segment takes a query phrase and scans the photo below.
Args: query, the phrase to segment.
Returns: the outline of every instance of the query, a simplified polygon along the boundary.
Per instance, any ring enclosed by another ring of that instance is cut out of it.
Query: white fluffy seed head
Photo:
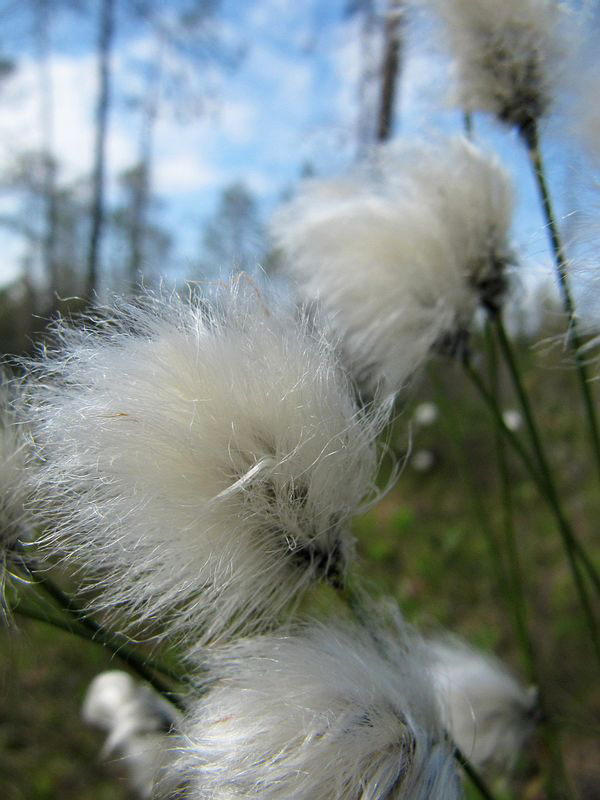
[[[417,642],[405,631],[398,640],[382,634],[378,645],[363,629],[313,625],[294,636],[247,639],[210,654],[205,665],[209,668],[208,694],[199,701],[184,727],[186,744],[182,756],[183,771],[193,800],[233,800],[237,798],[272,800],[400,800],[451,800],[462,795],[451,749],[445,740],[431,687],[426,681]]]
[[[101,673],[91,683],[86,693],[82,708],[82,715],[85,722],[104,731],[107,737],[102,753],[104,757],[116,756],[126,767],[131,787],[143,798],[172,796],[177,787],[176,776],[167,768],[175,761],[180,743],[173,731],[178,722],[178,716],[171,705],[147,686],[136,683],[128,673],[116,670]]]
[[[274,218],[271,234],[281,251],[287,271],[295,278],[306,297],[321,302],[343,347],[345,357],[357,380],[370,394],[378,388],[386,392],[400,390],[433,348],[457,351],[480,305],[495,309],[501,304],[506,286],[505,269],[511,258],[508,240],[512,209],[511,182],[496,160],[459,137],[427,145],[386,148],[379,153],[376,162],[344,181],[310,181]]]
[[[416,0],[432,7],[442,20],[448,43],[456,62],[458,103],[464,110],[490,112],[504,122],[525,132],[548,111],[554,97],[556,80],[566,50],[564,10],[556,0]]]
[[[570,113],[571,124],[578,138],[582,142],[596,169],[600,164],[600,66],[594,56],[589,56],[587,60],[577,72],[576,79],[573,83],[571,115]],[[597,43],[594,39],[594,48]]]
[[[117,669],[100,673],[91,683],[86,693],[82,707],[82,717],[86,723],[102,730],[108,734],[104,752],[109,753],[120,747],[130,735],[157,732],[168,732],[176,725],[178,716],[173,706],[146,685],[137,682],[127,673]]]
[[[427,658],[439,700],[442,717],[455,742],[476,768],[506,771],[514,765],[526,741],[533,733],[539,713],[536,689],[522,687],[506,666],[490,655],[478,651],[451,636],[427,641]]]
[[[4,601],[6,586],[12,561],[20,558],[19,548],[24,537],[28,535],[26,528],[26,514],[24,508],[26,496],[26,484],[24,467],[28,450],[27,441],[22,428],[17,422],[16,407],[19,399],[16,384],[10,382],[6,376],[0,373],[0,606],[4,611],[5,605]]]
[[[185,634],[202,642],[270,624],[283,608],[317,578],[340,582],[354,545],[347,529],[348,520],[372,485],[377,467],[374,440],[380,421],[358,409],[330,348],[305,317],[297,315],[241,283],[222,291],[213,302],[169,296],[147,297],[136,306],[120,305],[81,327],[57,326],[58,347],[43,354],[30,388],[29,414],[43,466],[37,479],[36,508],[49,524],[46,545],[81,564],[101,593],[93,601],[106,611],[122,606],[139,622],[154,624],[168,618],[167,632]]]

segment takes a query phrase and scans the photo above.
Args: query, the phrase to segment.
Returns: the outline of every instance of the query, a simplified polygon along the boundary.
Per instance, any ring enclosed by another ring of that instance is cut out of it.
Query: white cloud
[[[217,114],[216,124],[231,143],[236,144],[245,144],[249,142],[256,136],[257,130],[257,111],[254,105],[248,102],[229,100],[224,100],[223,104]]]
[[[89,173],[93,162],[94,132],[94,115],[96,99],[96,64],[93,55],[81,56],[54,56],[51,63],[51,74],[54,118],[53,143],[54,151],[62,169],[62,175],[65,180],[73,180]],[[6,81],[2,99],[3,112],[0,116],[0,163],[6,164],[13,160],[16,153],[41,148],[43,144],[40,127],[40,112],[38,65],[31,60],[24,57],[17,72]],[[132,133],[118,120],[114,120],[109,132],[107,161],[112,172],[117,173],[132,163],[135,150]]]
[[[223,175],[209,164],[202,162],[199,152],[194,154],[184,151],[160,159],[156,166],[154,176],[155,188],[159,194],[174,194],[191,192],[219,186],[223,181]]]

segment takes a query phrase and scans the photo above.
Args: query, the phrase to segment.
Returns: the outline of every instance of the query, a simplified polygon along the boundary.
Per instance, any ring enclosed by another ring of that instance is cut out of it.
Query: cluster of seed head
[[[433,351],[463,354],[476,311],[498,314],[506,296],[512,253],[508,240],[513,200],[508,178],[497,162],[461,137],[418,147],[384,148],[347,179],[309,182],[275,218],[272,236],[305,300],[323,310],[314,316],[240,281],[211,297],[156,293],[91,314],[79,327],[57,322],[54,341],[32,365],[21,421],[31,428],[38,468],[30,482],[31,508],[45,527],[39,546],[80,566],[95,607],[159,635],[183,638],[201,679],[185,719],[172,716],[124,675],[101,675],[86,697],[85,717],[108,732],[105,753],[118,753],[129,764],[138,793],[150,797],[160,776],[163,788],[184,786],[191,800],[454,800],[462,795],[450,735],[479,768],[510,765],[533,726],[536,699],[499,665],[452,640],[424,642],[398,618],[385,627],[372,607],[360,625],[288,623],[306,591],[321,581],[342,588],[354,550],[349,521],[375,489],[378,434],[388,419],[392,401]],[[526,133],[550,107],[550,63],[557,53],[556,6],[549,0],[429,0],[443,17],[456,57],[464,108],[486,110]],[[7,410],[0,430],[2,554],[15,544],[16,441]]]

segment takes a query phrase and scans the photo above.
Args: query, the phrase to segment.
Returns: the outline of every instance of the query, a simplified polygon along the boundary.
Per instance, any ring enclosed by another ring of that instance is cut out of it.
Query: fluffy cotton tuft
[[[25,529],[25,519],[24,502],[26,495],[24,469],[27,451],[27,443],[21,427],[17,423],[15,404],[18,398],[14,385],[0,374],[0,607],[4,609],[5,589],[11,566],[15,559],[20,559],[20,549],[22,541],[29,534]]]
[[[426,645],[427,659],[438,695],[443,719],[456,744],[477,768],[504,770],[514,765],[526,741],[533,733],[539,713],[536,689],[521,686],[505,665],[490,655],[477,651],[458,639],[448,637],[429,641]]]
[[[50,525],[44,543],[82,566],[101,593],[93,601],[106,611],[123,606],[136,621],[154,625],[168,617],[168,632],[186,634],[202,642],[270,624],[284,607],[317,579],[340,582],[354,545],[346,523],[371,488],[377,468],[374,440],[380,422],[358,409],[330,348],[307,320],[239,283],[212,303],[195,298],[185,302],[176,296],[146,297],[139,306],[121,305],[77,328],[59,324],[57,349],[44,353],[30,390],[29,415],[43,465],[37,481],[36,508]]]
[[[584,146],[596,169],[600,164],[600,68],[594,54],[588,56],[588,59],[577,73],[577,78],[572,88],[571,99],[570,117],[572,126],[578,138]],[[594,48],[596,43],[594,38]]]
[[[286,269],[297,281],[306,297],[323,305],[340,340],[348,363],[360,384],[371,394],[378,387],[384,391],[396,391],[402,388],[433,348],[450,351],[459,349],[478,307],[497,308],[502,301],[506,285],[505,269],[512,256],[507,242],[512,210],[510,181],[495,159],[475,148],[461,137],[426,145],[382,150],[376,163],[343,181],[307,181],[299,195],[278,213],[272,225],[273,238],[283,254]]]
[[[451,747],[447,743],[439,721],[435,700],[419,658],[419,646],[406,631],[399,640],[379,638],[380,651],[371,637],[361,628],[311,627],[298,635],[282,638],[271,636],[241,641],[208,656],[209,689],[184,727],[187,742],[182,758],[190,798],[194,800],[233,800],[237,798],[272,800],[401,800],[451,800],[462,795]]]
[[[131,786],[143,798],[164,798],[176,795],[177,783],[172,774],[167,774],[168,768],[177,756],[179,742],[173,732],[178,722],[178,716],[170,705],[148,687],[136,683],[128,673],[116,670],[101,673],[91,683],[85,696],[82,708],[82,716],[86,723],[105,731],[107,738],[101,754],[105,757],[116,756],[127,769]]]
[[[442,20],[450,48],[456,60],[459,105],[465,110],[491,112],[504,122],[525,132],[549,110],[555,91],[556,77],[566,49],[564,40],[565,24],[563,9],[555,0],[417,0],[417,2],[432,6]]]

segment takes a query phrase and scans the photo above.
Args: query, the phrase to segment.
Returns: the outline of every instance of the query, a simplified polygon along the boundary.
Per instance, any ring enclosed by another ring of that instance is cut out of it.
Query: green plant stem
[[[117,656],[142,678],[146,681],[160,694],[181,711],[185,711],[186,707],[178,695],[149,669],[145,661],[129,649],[117,643],[109,636],[100,635],[90,636],[89,628],[85,628],[80,622],[62,619],[53,614],[37,610],[20,603],[12,608],[12,611],[25,617],[51,625],[81,638],[89,642],[93,642],[105,647]]]
[[[562,510],[559,497],[537,428],[527,394],[522,383],[519,370],[512,349],[501,320],[497,318],[495,324],[500,348],[510,373],[512,382],[520,402],[534,452],[543,480],[546,495],[555,511],[559,529],[571,571],[587,624],[596,656],[600,666],[600,642],[593,610],[577,558],[584,549],[578,543]]]
[[[496,422],[504,437],[519,456],[523,464],[536,483],[542,495],[547,501],[559,529],[565,526],[570,530],[570,526],[563,513],[560,504],[556,505],[548,494],[544,477],[535,465],[518,437],[506,426],[500,409],[495,398],[488,390],[478,373],[467,360],[463,365],[466,373],[474,387],[482,398]],[[571,537],[580,559],[586,570],[590,579],[598,593],[600,593],[600,577],[595,566],[590,559],[585,550],[570,531]]]
[[[463,366],[467,375],[471,382],[486,404],[504,438],[511,444],[511,446],[519,456],[527,471],[535,480],[539,485],[541,478],[531,458],[517,436],[506,426],[500,409],[495,398],[488,389],[481,377],[469,361],[464,361]]]
[[[513,502],[504,437],[497,420],[494,416],[494,442],[500,482],[503,533],[508,566],[508,593],[513,614],[515,627],[529,680],[539,685],[534,655],[534,650],[529,629],[523,579],[515,533]],[[495,343],[491,327],[487,323],[485,333],[490,388],[491,394],[500,399],[500,389],[498,375],[498,361]]]
[[[472,113],[466,110],[463,114],[463,124],[466,136],[469,140],[473,140],[473,120]]]
[[[484,536],[488,550],[490,561],[497,585],[499,597],[503,597],[506,587],[506,576],[504,572],[502,559],[491,521],[484,504],[481,491],[474,480],[472,469],[464,449],[460,423],[452,408],[452,404],[447,402],[442,384],[437,374],[431,369],[429,376],[436,390],[436,400],[443,409],[443,418],[449,422],[446,428],[448,434],[451,439],[462,478],[470,498],[473,514],[477,525]]]
[[[96,640],[103,645],[109,647],[116,652],[125,660],[130,659],[156,672],[161,673],[170,679],[178,683],[185,683],[185,679],[175,671],[146,655],[143,660],[129,648],[126,637],[110,632],[90,617],[85,614],[85,612],[73,598],[64,592],[49,578],[40,571],[35,569],[29,573],[37,585],[44,590],[49,597],[66,613],[91,634],[88,638]]]
[[[494,796],[483,779],[477,772],[466,757],[458,747],[454,744],[454,754],[457,761],[481,796],[485,800],[494,800]]]
[[[494,416],[494,440],[500,481],[503,531],[508,567],[508,593],[513,614],[515,628],[521,651],[528,680],[538,688],[538,706],[543,721],[541,726],[542,736],[546,743],[550,755],[546,772],[546,783],[550,797],[555,796],[554,789],[557,783],[563,786],[569,797],[574,797],[565,764],[558,732],[545,702],[545,695],[535,656],[535,650],[530,632],[523,576],[515,532],[513,501],[506,449],[506,442],[497,420]],[[492,329],[488,322],[485,329],[486,348],[489,371],[489,381],[491,394],[499,399],[500,395],[498,355]]]
[[[53,614],[49,614],[45,611],[41,611],[27,606],[21,602],[16,605],[11,606],[11,613],[18,614],[26,618],[45,623],[83,639],[90,641],[90,637],[83,633],[79,627],[74,623],[62,617],[59,617]]]
[[[559,283],[563,305],[568,319],[568,329],[567,342],[573,353],[589,428],[597,472],[600,477],[600,430],[591,389],[589,372],[582,354],[582,342],[578,325],[575,306],[569,284],[567,258],[558,228],[544,169],[537,126],[535,124],[522,134],[536,182],[544,214]]]

